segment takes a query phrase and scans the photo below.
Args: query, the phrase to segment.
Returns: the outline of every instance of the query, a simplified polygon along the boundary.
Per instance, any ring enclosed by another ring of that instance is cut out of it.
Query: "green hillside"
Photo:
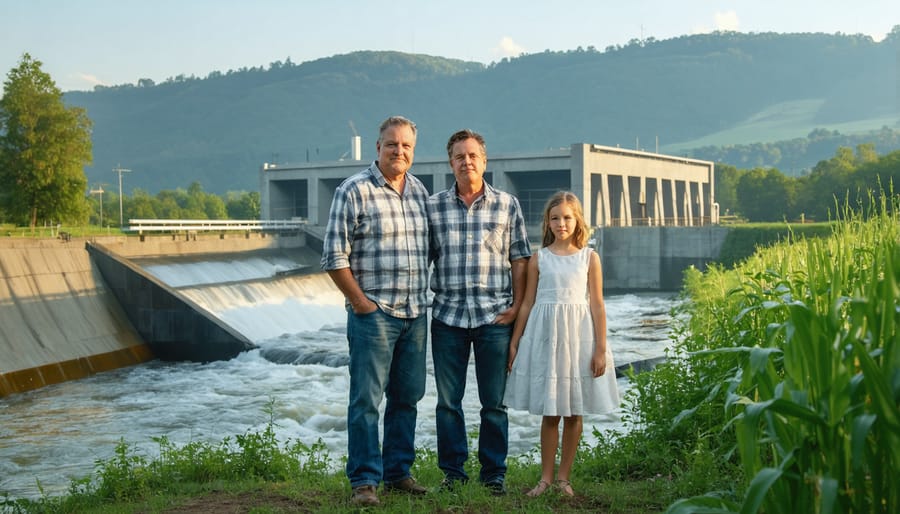
[[[486,134],[489,153],[532,151],[584,142],[660,151],[718,160],[724,147],[796,140],[819,130],[844,137],[887,129],[891,135],[900,130],[897,57],[900,46],[900,25],[881,43],[862,35],[720,33],[638,42],[599,51],[593,48],[533,54],[489,65],[393,52],[359,52],[302,63],[273,63],[267,67],[215,72],[204,78],[178,76],[158,85],[149,81],[64,95],[69,104],[85,107],[94,123],[94,165],[87,170],[90,184],[113,182],[117,163],[134,171],[126,177],[126,193],[137,187],[150,192],[184,186],[197,180],[210,192],[257,189],[257,171],[264,161],[282,163],[340,159],[347,154],[354,127],[363,138],[363,160],[374,159],[376,127],[389,114],[404,114],[419,124],[418,157],[440,157],[448,134],[466,126]],[[804,149],[798,156],[785,155],[796,143],[772,152],[773,158],[752,157],[753,162],[801,171],[834,154],[835,145]],[[877,150],[891,151],[891,141],[891,136]]]

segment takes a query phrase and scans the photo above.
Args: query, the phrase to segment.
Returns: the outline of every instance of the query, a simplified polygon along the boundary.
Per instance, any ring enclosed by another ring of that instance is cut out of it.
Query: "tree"
[[[249,219],[251,220],[260,218],[260,196],[259,192],[254,191],[252,192],[228,192],[226,198],[226,205],[228,217],[232,219]]]
[[[205,194],[204,203],[204,210],[207,218],[213,220],[218,220],[227,219],[228,217],[226,206],[222,198],[214,194]]]
[[[131,199],[127,204],[128,218],[147,219],[154,219],[158,218],[155,206],[158,202],[145,191],[139,189],[135,189]]]
[[[744,173],[737,182],[736,191],[740,212],[751,221],[780,221],[794,216],[795,196],[795,187],[793,182],[778,170],[773,168],[766,169],[757,168]]]
[[[721,214],[730,213],[736,213],[738,204],[737,195],[737,185],[744,171],[740,170],[733,166],[721,163],[716,163],[715,168],[715,198],[720,208]]]
[[[41,70],[41,63],[25,53],[17,67],[10,71],[4,84],[4,94],[0,102],[0,204],[12,221],[26,223],[33,229],[39,221],[69,221],[84,222],[89,212],[85,193],[87,184],[84,167],[92,161],[91,122],[82,108],[67,108],[62,101],[62,94],[49,75]]]

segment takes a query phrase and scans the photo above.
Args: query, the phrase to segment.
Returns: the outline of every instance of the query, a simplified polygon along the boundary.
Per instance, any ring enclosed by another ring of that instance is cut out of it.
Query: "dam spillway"
[[[96,260],[100,254],[114,254],[117,259],[215,255],[288,247],[295,248],[309,260],[314,258],[302,250],[305,242],[302,236],[282,237],[271,234],[256,233],[226,236],[212,234],[181,238],[167,235],[142,238],[110,237],[59,239],[40,239],[20,238],[0,239],[0,382],[1,397],[148,361],[158,357],[147,343],[147,334],[141,332],[142,322],[129,311],[104,277]],[[145,309],[142,316],[156,318],[156,329],[174,334],[173,341],[184,334],[180,324],[185,316],[171,316],[160,324],[160,315]],[[90,245],[105,249],[92,257],[88,249]]]

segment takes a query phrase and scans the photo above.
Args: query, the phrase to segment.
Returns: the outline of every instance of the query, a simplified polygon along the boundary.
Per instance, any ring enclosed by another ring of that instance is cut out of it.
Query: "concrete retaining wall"
[[[0,239],[0,359],[0,397],[90,375],[99,372],[135,364],[152,359],[153,355],[129,322],[124,312],[106,287],[84,248],[84,240],[75,239],[65,242],[58,240]]]
[[[618,228],[606,227],[595,230],[594,236],[600,243],[599,248],[603,266],[604,290],[613,291],[677,291],[681,289],[684,270],[692,266],[704,271],[709,262],[717,259],[729,229],[718,226],[699,227],[640,227]]]

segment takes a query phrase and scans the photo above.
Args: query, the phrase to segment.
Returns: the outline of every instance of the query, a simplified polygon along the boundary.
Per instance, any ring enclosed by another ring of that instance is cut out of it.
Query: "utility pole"
[[[131,170],[122,168],[120,164],[112,170],[118,174],[119,198],[120,222],[120,229],[123,225],[123,209],[122,186],[122,173],[131,172]]]
[[[103,210],[102,197],[104,190],[101,184],[97,189],[91,189],[89,194],[99,194],[99,224],[102,230],[103,224],[102,225],[103,218]]]

